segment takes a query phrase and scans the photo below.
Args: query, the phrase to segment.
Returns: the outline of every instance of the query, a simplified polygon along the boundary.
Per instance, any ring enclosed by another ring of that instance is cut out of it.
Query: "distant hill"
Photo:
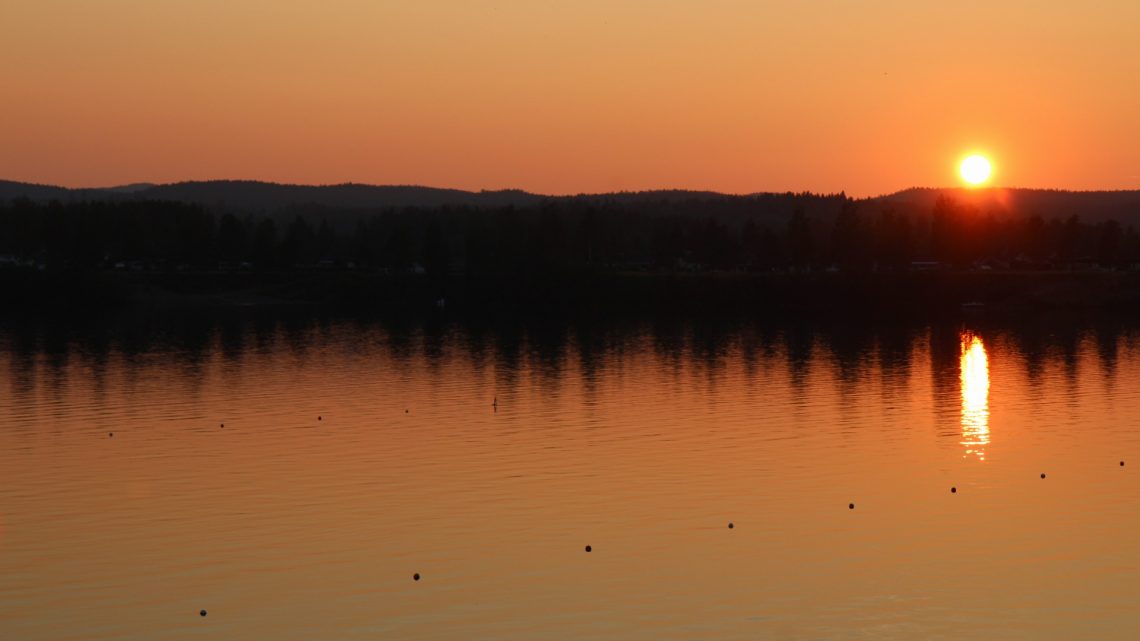
[[[212,181],[208,182],[190,182],[156,186],[135,193],[135,197],[210,204],[220,203],[240,210],[273,210],[298,205],[312,205],[342,209],[358,209],[457,206],[497,207],[511,205],[524,206],[542,199],[538,196],[520,191],[493,191],[475,192],[414,186],[376,186],[357,184],[318,186],[287,185],[249,181]]]
[[[290,185],[251,181],[215,181],[185,182],[161,185],[141,184],[95,189],[75,189],[0,180],[0,199],[7,200],[23,197],[38,201],[59,200],[65,202],[98,199],[164,200],[224,206],[238,211],[272,211],[294,206],[315,206],[339,209],[378,209],[389,208],[459,206],[498,207],[510,205],[523,206],[543,200],[542,196],[511,190],[475,192],[414,186],[377,186],[354,184],[319,186]]]
[[[77,192],[87,190],[74,190],[53,186],[0,180],[0,200],[12,200],[18,198],[27,198],[37,201],[59,200],[64,201],[70,201],[74,199]]]
[[[98,189],[97,191],[109,192],[127,194],[135,193],[149,189],[158,186],[152,183],[136,183],[132,184],[118,186]]]
[[[73,202],[88,200],[156,200],[195,203],[238,212],[267,214],[271,216],[316,215],[339,227],[351,226],[361,213],[387,209],[457,207],[463,206],[487,209],[513,206],[522,208],[543,203],[586,203],[602,207],[611,206],[647,213],[699,217],[710,216],[723,221],[738,224],[752,217],[781,225],[796,208],[818,220],[828,220],[838,212],[843,202],[843,196],[786,193],[774,194],[730,195],[704,191],[666,190],[561,196],[546,196],[515,190],[475,192],[414,186],[378,186],[355,184],[320,186],[289,185],[252,181],[205,181],[155,185],[142,184],[99,189],[75,189],[0,181],[0,201],[24,197],[40,202],[50,201]]]
[[[673,190],[587,194],[554,197],[513,190],[475,192],[417,186],[380,186],[357,184],[314,186],[223,180],[154,185],[145,183],[98,189],[69,189],[56,186],[0,181],[0,201],[26,197],[39,202],[97,200],[165,200],[217,206],[236,211],[273,213],[292,208],[317,208],[346,211],[463,206],[480,208],[525,207],[545,202],[572,201],[614,205],[660,213],[700,215],[704,212],[728,219],[740,219],[752,216],[785,216],[798,207],[811,217],[826,220],[837,212],[844,196],[783,193],[729,195],[712,192]],[[1071,191],[997,188],[973,190],[954,188],[914,188],[883,196],[858,200],[862,212],[877,212],[888,208],[900,214],[928,215],[937,199],[944,195],[977,208],[980,212],[1000,216],[1021,216],[1038,215],[1047,219],[1079,215],[1083,221],[1097,222],[1113,218],[1127,225],[1140,226],[1140,191]]]
[[[890,209],[903,214],[925,214],[930,212],[938,198],[945,195],[961,203],[976,207],[981,213],[999,216],[1040,216],[1045,219],[1062,218],[1077,215],[1084,222],[1098,222],[1113,219],[1125,224],[1140,225],[1140,190],[1122,191],[1075,191],[991,188],[974,190],[961,188],[914,188],[865,201],[875,209]]]

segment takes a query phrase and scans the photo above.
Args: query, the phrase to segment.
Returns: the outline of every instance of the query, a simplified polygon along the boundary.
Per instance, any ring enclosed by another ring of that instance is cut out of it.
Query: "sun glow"
[[[962,440],[961,444],[965,447],[966,455],[974,455],[980,460],[985,460],[985,447],[990,441],[988,397],[990,385],[987,353],[981,338],[971,332],[963,332],[960,338],[960,374],[962,405],[961,412]]]
[[[990,178],[992,171],[992,166],[989,160],[984,156],[977,154],[973,154],[966,157],[961,163],[959,169],[960,175],[965,182],[972,186],[979,186],[983,184]]]

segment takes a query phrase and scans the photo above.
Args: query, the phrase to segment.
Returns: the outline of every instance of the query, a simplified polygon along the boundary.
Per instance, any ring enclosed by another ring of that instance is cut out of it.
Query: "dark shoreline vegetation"
[[[265,306],[331,307],[351,312],[395,311],[414,315],[456,313],[551,313],[584,316],[620,313],[703,315],[724,314],[787,316],[840,313],[846,316],[902,316],[967,315],[978,313],[1035,313],[1043,310],[1090,309],[1131,314],[1140,312],[1140,272],[978,272],[843,274],[787,274],[711,273],[683,274],[625,273],[586,274],[545,280],[501,279],[435,281],[421,275],[411,276],[334,272],[305,274],[293,272],[242,273],[48,273],[0,271],[0,288],[8,304],[8,313],[52,311],[70,308],[208,308]]]
[[[415,207],[290,204],[246,196],[240,206],[86,193],[66,199],[0,198],[0,292],[14,309],[102,308],[115,306],[204,307],[255,305],[316,305],[365,310],[505,310],[527,308],[560,314],[661,313],[827,314],[947,314],[984,305],[986,309],[1096,308],[1130,312],[1140,309],[1140,232],[1105,214],[1140,223],[1140,205],[1133,206],[1134,192],[1090,192],[1082,209],[1082,193],[1060,192],[1026,192],[1016,204],[1009,195],[916,189],[918,200],[852,199],[844,195],[778,194],[738,196],[677,192],[544,199],[505,192],[472,195],[476,204],[436,204],[413,188],[390,188],[428,204]],[[1062,204],[1095,214],[1086,222],[1076,213],[1045,218],[1034,211],[1058,211]],[[258,185],[257,195],[281,189],[325,189]]]

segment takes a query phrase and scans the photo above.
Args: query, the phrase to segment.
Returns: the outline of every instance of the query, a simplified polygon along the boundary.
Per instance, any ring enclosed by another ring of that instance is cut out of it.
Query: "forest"
[[[802,194],[771,201],[684,201],[684,205],[650,200],[545,200],[528,206],[395,208],[356,210],[309,206],[254,213],[185,202],[152,200],[33,201],[24,197],[0,202],[0,269],[69,272],[124,270],[155,272],[288,272],[322,270],[351,270],[435,278],[524,276],[531,279],[554,274],[634,272],[844,272],[871,273],[929,269],[1028,271],[1130,270],[1140,266],[1140,232],[1111,219],[1085,223],[1076,212],[1066,218],[987,212],[948,196],[939,197],[928,212],[896,211],[890,206],[846,197]]]

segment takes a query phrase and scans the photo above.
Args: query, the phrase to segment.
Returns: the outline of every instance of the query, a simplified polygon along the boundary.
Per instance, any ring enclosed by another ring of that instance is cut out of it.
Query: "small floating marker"
[[[318,421],[322,421],[323,420],[323,416],[318,415],[320,416],[318,416]]]
[[[1046,478],[1046,474],[1045,473],[1041,473],[1040,476],[1041,479],[1045,479]]]
[[[585,552],[590,553],[588,552],[592,552],[592,546],[590,545],[586,545],[585,548]]]
[[[413,576],[413,580],[415,581],[419,581],[421,577],[422,576],[418,573],[414,573]]]
[[[1122,468],[1125,464],[1125,463],[1123,460],[1119,462],[1119,464]]]
[[[224,423],[220,423],[219,427],[222,428],[226,427],[225,426]]]
[[[405,409],[405,412],[406,414],[410,412],[409,411],[408,409]]]
[[[108,437],[113,437],[114,435],[114,433],[113,432],[109,432],[108,435]]]
[[[730,522],[728,524],[728,528],[731,529],[735,528],[734,527],[734,523]]]
[[[851,510],[855,509],[855,505],[854,503],[850,503],[848,507],[849,507],[850,511]]]
[[[951,487],[950,492],[952,493],[956,493],[957,491],[956,487]]]
[[[199,614],[200,614],[201,617],[203,617],[207,616],[207,612],[205,609],[201,609]]]

